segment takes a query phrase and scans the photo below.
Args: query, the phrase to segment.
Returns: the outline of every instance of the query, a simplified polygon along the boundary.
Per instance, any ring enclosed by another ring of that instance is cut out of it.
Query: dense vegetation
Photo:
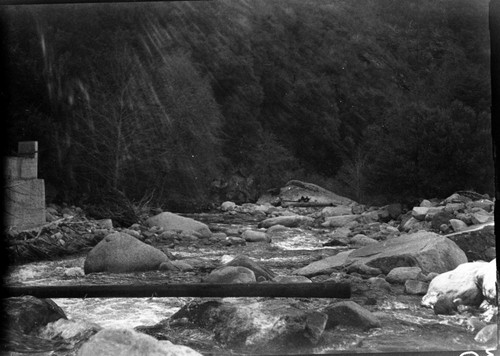
[[[98,201],[112,194],[131,201],[150,200],[169,209],[191,202],[200,203],[231,198],[240,202],[254,199],[265,190],[282,185],[290,178],[307,180],[362,202],[378,203],[423,197],[443,197],[457,190],[468,189],[493,194],[493,164],[491,151],[488,11],[487,0],[345,0],[227,0],[210,2],[5,7],[3,17],[8,29],[7,43],[10,103],[8,127],[9,149],[14,151],[18,140],[39,140],[42,178],[56,187],[64,200]]]

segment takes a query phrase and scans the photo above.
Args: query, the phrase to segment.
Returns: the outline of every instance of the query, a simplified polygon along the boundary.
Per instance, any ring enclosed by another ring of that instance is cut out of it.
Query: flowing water
[[[296,228],[274,236],[271,243],[249,243],[245,246],[201,245],[177,246],[168,250],[177,258],[186,259],[197,266],[193,272],[152,271],[139,273],[113,274],[100,273],[83,275],[84,254],[57,260],[32,263],[12,267],[6,277],[7,285],[66,285],[111,283],[116,284],[173,283],[197,283],[213,269],[240,254],[246,255],[263,264],[277,273],[285,275],[316,260],[333,255],[346,248],[333,247],[325,248],[321,245],[329,238],[320,230]],[[373,312],[381,321],[382,327],[367,332],[345,327],[339,327],[324,332],[323,343],[312,351],[318,353],[336,353],[344,351],[363,352],[384,352],[450,350],[470,350],[485,349],[484,345],[475,343],[473,334],[464,325],[468,316],[435,316],[432,310],[420,307],[420,297],[405,295],[401,289],[378,299],[376,305],[363,305],[366,300],[366,295],[354,293],[351,299]],[[172,315],[193,298],[115,298],[53,299],[71,319],[83,319],[94,322],[104,327],[123,327],[152,326]],[[215,230],[249,228],[256,228],[254,221],[232,222],[227,224],[212,221],[211,228]],[[306,308],[319,309],[331,302],[326,299],[296,300],[284,299],[283,303],[302,303]],[[211,352],[209,339],[206,334],[190,332],[188,342],[195,345],[203,339],[204,351]],[[205,220],[216,219],[211,216],[205,216]]]

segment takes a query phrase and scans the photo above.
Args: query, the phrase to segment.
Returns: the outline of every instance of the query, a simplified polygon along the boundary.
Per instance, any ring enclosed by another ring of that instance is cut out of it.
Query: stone
[[[269,241],[269,239],[266,234],[265,232],[261,231],[250,230],[246,230],[242,233],[242,237],[245,241],[250,242],[256,242]]]
[[[276,275],[274,272],[264,266],[262,266],[253,260],[246,256],[242,255],[238,255],[233,259],[226,263],[225,266],[232,266],[236,267],[238,266],[248,268],[254,272],[256,278],[262,277],[266,280],[272,280]]]
[[[433,279],[430,284],[427,294],[422,298],[421,305],[427,307],[432,307],[439,299],[444,298],[453,301],[459,299],[461,304],[468,305],[479,306],[483,299],[483,295],[481,291],[482,276],[484,272],[484,267],[489,263],[483,262],[472,262],[468,263],[464,263],[452,270],[441,274]]]
[[[410,279],[405,282],[405,293],[413,295],[424,295],[428,292],[429,284],[425,282],[418,280],[412,279]]]
[[[444,224],[449,226],[450,220],[455,217],[450,213],[446,211],[442,211],[433,215],[431,222],[431,226],[433,230],[439,231],[442,225]]]
[[[487,199],[483,199],[481,200],[475,201],[467,203],[466,205],[468,209],[476,208],[480,208],[487,212],[492,212],[493,208],[495,204],[493,201]]]
[[[327,227],[342,227],[358,219],[359,215],[354,215],[350,215],[334,216],[325,218],[325,222],[321,224],[322,226]]]
[[[304,276],[311,277],[322,274],[329,274],[340,268],[345,264],[350,253],[351,253],[355,250],[349,250],[338,253],[337,255],[331,256],[321,260],[313,262],[306,266],[296,270],[292,272],[292,274]]]
[[[408,280],[417,280],[422,273],[421,268],[417,267],[398,267],[393,269],[387,274],[386,279],[389,283],[398,284],[404,284]]]
[[[461,212],[465,209],[465,204],[463,203],[449,203],[445,205],[444,211],[449,212],[455,215],[456,213]]]
[[[165,230],[173,230],[185,232],[194,232],[198,233],[201,237],[205,238],[209,238],[211,236],[211,232],[207,225],[205,224],[190,218],[183,217],[179,215],[168,212],[164,212],[149,218],[146,221],[146,225],[150,227],[155,226],[161,227]]]
[[[348,206],[333,206],[331,207],[326,207],[322,209],[320,215],[324,217],[335,216],[347,215],[351,215],[352,213],[352,208]]]
[[[299,350],[303,347],[311,347],[317,344],[321,338],[327,322],[327,316],[324,312],[303,310],[277,299],[268,299],[260,301],[251,301],[247,298],[231,298],[231,301],[210,300],[194,301],[184,306],[170,318],[170,327],[175,327],[176,321],[183,320],[199,328],[213,333],[212,339],[232,349],[238,349],[238,353],[263,354],[288,353]]]
[[[357,246],[366,246],[372,244],[378,243],[378,241],[372,238],[366,236],[362,234],[357,234],[351,238],[349,242]]]
[[[372,277],[368,279],[368,281],[370,285],[370,289],[379,289],[391,292],[391,286],[384,278],[376,277]]]
[[[293,276],[280,275],[273,278],[273,281],[277,283],[312,283],[312,282],[309,278],[300,275],[294,276]]]
[[[428,212],[429,208],[427,207],[414,207],[412,211],[412,215],[416,220],[423,221]]]
[[[431,232],[422,231],[415,233],[406,235],[391,239],[367,246],[361,248],[349,254],[346,263],[354,271],[362,265],[366,265],[370,267],[379,269],[385,274],[389,273],[393,268],[400,267],[420,267],[423,273],[435,272],[442,273],[453,269],[463,263],[467,262],[467,258],[464,252],[453,242],[447,238]]]
[[[417,219],[412,216],[412,217],[405,222],[402,226],[402,230],[407,232],[408,231],[412,230],[417,223],[418,225],[419,221]]]
[[[206,277],[203,280],[204,283],[216,284],[237,283],[256,283],[256,277],[253,271],[245,267],[224,266],[213,271]]]
[[[284,207],[291,205],[300,205],[301,202],[305,205],[309,205],[313,204],[317,206],[323,205],[326,206],[332,206],[342,205],[347,206],[355,203],[351,199],[345,198],[314,184],[309,183],[296,180],[290,180],[284,187],[280,189],[279,197],[282,205]]]
[[[183,271],[190,271],[194,270],[194,267],[188,263],[181,260],[173,260],[175,261],[171,261],[172,265],[176,267],[178,270]]]
[[[228,201],[221,203],[221,210],[224,211],[231,211],[235,209],[237,205],[234,202]]]
[[[268,228],[274,225],[281,225],[287,227],[291,227],[306,226],[311,225],[314,221],[314,219],[310,217],[299,215],[291,215],[287,216],[280,216],[266,219],[257,225],[261,228]]]
[[[168,257],[162,251],[144,243],[129,235],[120,232],[116,232],[108,235],[95,246],[88,254],[85,260],[84,267],[85,274],[100,272],[122,273],[153,270],[157,270],[162,262],[168,261]]]
[[[444,296],[438,298],[432,307],[436,315],[451,315],[455,314],[456,311],[457,313],[457,305],[455,304],[451,298]]]
[[[266,230],[266,233],[269,235],[276,234],[285,231],[289,230],[288,229],[288,228],[282,225],[278,224],[279,225],[274,225],[270,227]]]
[[[462,231],[465,229],[467,229],[467,224],[461,220],[457,219],[450,219],[450,223],[452,228],[454,232]]]
[[[471,214],[471,218],[472,222],[474,225],[483,224],[488,222],[493,221],[493,216],[489,214],[485,211],[478,211],[480,212],[475,212]]]
[[[466,230],[444,235],[449,239],[457,244],[465,253],[469,262],[477,261],[478,260],[491,261],[495,256],[488,253],[488,249],[496,247],[495,233],[493,224],[489,225],[488,224],[475,227],[471,227]]]
[[[420,207],[424,207],[428,208],[433,206],[432,202],[428,201],[430,200],[425,200],[425,199],[421,201],[420,206]]]
[[[93,336],[86,342],[81,347],[78,351],[77,356],[113,356],[117,355],[138,356],[148,355],[149,356],[164,356],[169,355],[184,356],[200,356],[202,355],[190,348],[180,345],[174,345],[170,342],[160,341],[151,336],[134,331],[130,329],[103,329]]]
[[[495,344],[493,345],[498,345],[498,340],[497,342],[498,334],[497,336],[498,325],[496,324],[491,324],[486,326],[478,332],[474,338],[475,341],[483,344],[490,343]]]
[[[458,213],[455,215],[456,219],[458,219],[462,221],[468,225],[468,226],[473,224],[472,219],[472,215],[469,213]]]
[[[378,211],[369,211],[362,213],[360,217],[359,218],[359,222],[364,224],[368,224],[376,222],[380,219]]]
[[[67,319],[67,318],[63,310],[54,302],[50,299],[43,299],[34,297],[28,295],[28,296],[5,298],[3,304],[3,311],[7,317],[9,324],[9,328],[18,331],[23,334],[28,334],[36,332],[42,327],[46,326],[49,323],[62,319]]]
[[[481,286],[481,291],[486,300],[493,304],[497,304],[497,271],[496,258],[483,267],[483,269],[481,272],[482,276],[478,279]]]
[[[350,326],[366,330],[372,328],[376,328],[381,326],[380,321],[371,312],[352,301],[342,301],[344,302],[339,302],[325,308],[322,312],[328,315],[328,320],[325,328],[328,329],[333,328],[339,325],[344,326]]]

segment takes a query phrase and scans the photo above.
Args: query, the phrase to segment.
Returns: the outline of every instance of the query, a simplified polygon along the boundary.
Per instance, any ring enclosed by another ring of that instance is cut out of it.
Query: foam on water
[[[74,299],[61,298],[52,300],[62,308],[70,319],[82,319],[96,323],[105,328],[132,328],[138,326],[151,326],[169,317],[179,310],[191,298],[102,298]]]

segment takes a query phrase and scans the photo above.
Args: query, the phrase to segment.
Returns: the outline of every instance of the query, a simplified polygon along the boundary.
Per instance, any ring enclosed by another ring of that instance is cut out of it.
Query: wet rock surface
[[[218,212],[183,215],[207,226],[211,235],[147,224],[135,224],[126,228],[115,228],[106,221],[96,221],[77,214],[68,214],[63,222],[39,231],[42,238],[47,233],[69,243],[69,236],[85,236],[89,244],[79,255],[11,267],[5,281],[11,285],[44,285],[201,283],[216,271],[230,267],[244,270],[246,275],[254,275],[253,283],[297,283],[310,283],[348,282],[351,286],[351,298],[347,300],[327,298],[222,298],[214,300],[181,298],[54,300],[75,324],[62,320],[51,320],[34,334],[16,328],[10,333],[13,340],[30,338],[59,355],[75,355],[101,327],[106,330],[111,324],[106,320],[129,315],[121,323],[152,336],[161,343],[168,341],[176,345],[185,345],[200,353],[231,354],[235,352],[252,353],[279,353],[376,352],[473,350],[491,347],[495,341],[493,329],[497,322],[495,261],[477,262],[474,294],[456,295],[435,292],[447,287],[440,277],[456,268],[466,268],[473,255],[461,249],[465,242],[453,242],[443,231],[453,231],[453,221],[439,231],[431,230],[434,215],[444,210],[473,230],[479,226],[466,216],[473,213],[472,209],[482,209],[491,218],[493,205],[457,195],[442,202],[421,202],[428,210],[417,209],[415,215],[406,219],[398,204],[380,208],[355,205],[313,206],[302,198],[303,190],[292,196],[299,199],[286,207],[269,204],[224,204]],[[83,273],[85,260],[91,247],[112,233],[124,233],[166,255],[163,268],[143,271]],[[282,221],[301,221],[306,223],[273,225],[265,231],[258,227],[264,220],[285,217]],[[353,216],[357,217],[339,228],[325,224],[330,216]],[[267,239],[246,239],[245,231],[263,232]],[[428,229],[417,233],[402,226],[413,218],[417,227]],[[424,293],[439,295],[433,303],[422,303]],[[372,239],[372,244],[359,248],[360,237]],[[481,249],[494,248],[490,239],[483,239]],[[475,245],[470,234],[459,237],[471,246]],[[60,217],[58,208],[51,212],[56,222]],[[470,285],[462,280],[460,288]],[[57,345],[62,337],[64,346]],[[335,245],[331,241],[343,241]]]

